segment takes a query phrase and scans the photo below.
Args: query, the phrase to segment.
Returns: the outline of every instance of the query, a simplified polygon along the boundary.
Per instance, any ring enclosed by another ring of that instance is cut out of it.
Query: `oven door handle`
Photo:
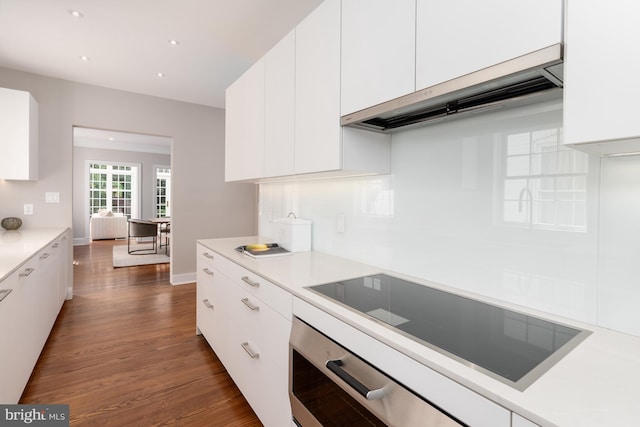
[[[340,378],[362,396],[368,400],[376,400],[384,397],[384,390],[383,388],[371,390],[348,373],[342,369],[343,364],[342,360],[339,359],[335,360],[328,360],[325,365],[328,369]]]

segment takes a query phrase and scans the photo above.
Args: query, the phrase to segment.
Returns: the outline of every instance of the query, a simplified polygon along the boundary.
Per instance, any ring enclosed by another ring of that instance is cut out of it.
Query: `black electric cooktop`
[[[408,337],[485,373],[519,390],[523,390],[589,335],[589,331],[581,330],[472,299],[386,275],[381,274],[314,286],[308,288],[361,314],[368,316]]]

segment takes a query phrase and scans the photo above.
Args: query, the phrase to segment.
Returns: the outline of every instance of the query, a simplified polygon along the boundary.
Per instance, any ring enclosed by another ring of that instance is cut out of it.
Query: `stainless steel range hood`
[[[502,107],[528,104],[546,99],[557,94],[562,89],[563,49],[561,44],[557,44],[513,59],[448,81],[342,117],[341,125],[382,132],[391,132],[397,129],[428,124],[438,121]]]

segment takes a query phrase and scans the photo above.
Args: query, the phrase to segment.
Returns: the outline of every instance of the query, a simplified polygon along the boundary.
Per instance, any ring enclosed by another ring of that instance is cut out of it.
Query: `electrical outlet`
[[[33,215],[33,204],[24,204],[24,215]]]

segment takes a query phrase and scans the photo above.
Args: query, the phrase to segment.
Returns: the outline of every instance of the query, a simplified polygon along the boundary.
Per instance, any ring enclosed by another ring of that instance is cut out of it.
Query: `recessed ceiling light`
[[[180,44],[181,43],[177,40],[172,39],[167,42],[173,46],[176,46]]]
[[[108,140],[110,141],[114,141],[114,138],[113,137],[109,137]]]
[[[83,55],[81,56],[80,57],[81,60],[86,62],[91,60],[90,59],[88,56]]]
[[[76,10],[69,10],[69,14],[75,18],[82,18],[83,16],[84,15],[80,12]]]
[[[160,78],[165,77],[165,74],[161,72],[159,72],[155,75]]]

